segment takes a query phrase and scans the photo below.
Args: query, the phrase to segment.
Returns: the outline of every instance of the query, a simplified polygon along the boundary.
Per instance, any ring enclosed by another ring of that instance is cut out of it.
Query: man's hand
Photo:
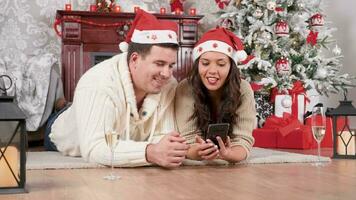
[[[169,134],[165,136],[156,144],[149,144],[146,149],[146,158],[148,162],[156,164],[163,167],[172,168],[180,166],[185,158],[186,155],[189,148],[189,144],[188,146],[184,138],[180,136],[178,132],[173,131]]]

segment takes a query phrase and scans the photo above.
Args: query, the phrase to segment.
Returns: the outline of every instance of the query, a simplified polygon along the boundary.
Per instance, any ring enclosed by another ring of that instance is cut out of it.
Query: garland
[[[92,25],[90,26],[107,27],[117,27],[127,25],[131,25],[131,22],[120,22],[105,24],[93,22],[88,20],[84,20],[73,18],[67,18],[63,19],[59,18],[56,18],[55,23],[54,21],[53,27],[57,35],[60,37],[62,36],[61,32],[59,31],[57,27],[63,22],[76,22],[81,24]]]

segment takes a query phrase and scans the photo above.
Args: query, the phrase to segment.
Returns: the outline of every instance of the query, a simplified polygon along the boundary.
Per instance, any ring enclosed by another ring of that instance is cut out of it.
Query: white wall
[[[334,39],[336,39],[338,46],[342,49],[342,53],[344,57],[342,61],[343,65],[342,72],[351,74],[356,76],[356,13],[355,9],[356,7],[356,0],[344,0],[340,1],[332,0],[324,0],[326,4],[325,12],[326,16],[326,21],[332,22],[331,27],[336,27],[338,30],[334,34]],[[343,99],[343,95],[333,95],[329,98],[324,98],[325,104],[330,107],[335,107],[339,104],[338,101]],[[348,99],[353,101],[353,105],[356,106],[356,88],[352,88],[354,89],[349,90]],[[351,125],[355,129],[356,119],[353,119]],[[353,82],[356,83],[356,81]]]
[[[330,26],[335,27],[338,29],[334,34],[334,39],[336,39],[337,43],[342,50],[342,53],[344,57],[342,61],[343,65],[342,72],[351,74],[356,75],[356,68],[355,64],[356,54],[356,20],[355,22],[356,14],[355,10],[356,4],[356,0],[344,0],[340,1],[324,0],[326,2],[327,6],[325,10],[326,15],[326,20],[332,22]],[[328,103],[331,105],[338,105],[337,101],[343,97],[334,95]],[[351,100],[356,99],[356,88],[352,88],[349,92],[348,98]]]

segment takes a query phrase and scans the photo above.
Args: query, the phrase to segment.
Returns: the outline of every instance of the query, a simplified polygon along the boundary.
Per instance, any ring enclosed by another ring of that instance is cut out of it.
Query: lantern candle
[[[0,177],[0,187],[16,187],[18,184],[16,180],[17,179],[19,179],[18,175],[19,169],[19,163],[18,165],[19,160],[18,155],[19,153],[16,147],[12,146],[8,146],[5,152],[5,148],[1,148],[1,152],[5,154],[0,154],[0,172],[1,170]],[[16,176],[16,178],[13,176],[12,171]],[[5,160],[6,157],[6,162]]]
[[[177,15],[181,15],[182,13],[182,12],[178,7],[175,11],[176,16]]]
[[[160,14],[166,14],[166,8],[162,7],[160,9]]]
[[[121,7],[117,5],[115,5],[113,10],[114,10],[115,13],[119,13],[121,11]]]
[[[137,13],[140,8],[137,6],[134,7],[134,12]]]
[[[337,153],[340,155],[356,155],[355,152],[355,138],[354,133],[352,130],[351,132],[347,131],[343,131],[341,135],[337,137]],[[340,134],[341,132],[337,133]],[[345,141],[345,145],[344,143]],[[346,146],[347,144],[347,148]]]
[[[190,11],[189,12],[191,16],[195,16],[196,14],[196,9],[194,8],[190,8]]]
[[[90,6],[90,11],[94,12],[97,11],[97,5],[93,4],[91,5]]]
[[[71,11],[71,4],[65,4],[65,10],[67,11]]]

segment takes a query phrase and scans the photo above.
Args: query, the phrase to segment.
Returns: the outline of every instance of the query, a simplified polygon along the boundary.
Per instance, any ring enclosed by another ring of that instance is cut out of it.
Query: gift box
[[[302,125],[301,127],[290,132],[286,135],[284,136],[280,134],[277,135],[277,147],[279,148],[292,149],[309,149],[314,148],[313,143],[314,141],[312,133],[311,128],[310,126]]]
[[[278,117],[274,115],[267,118],[265,124],[263,128],[254,130],[253,135],[255,138],[255,146],[259,147],[280,148],[305,149],[309,149],[313,147],[313,138],[310,126],[303,125],[299,120],[295,118],[290,114],[284,112],[283,117]]]
[[[263,127],[263,125],[267,117],[271,116],[273,113],[274,107],[273,103],[270,102],[270,95],[267,93],[259,93],[257,92],[254,94],[255,102],[257,117],[257,123],[259,128]]]
[[[326,121],[325,134],[323,139],[321,142],[321,147],[333,147],[333,141],[332,128],[333,130],[332,118],[330,117],[326,117]],[[347,120],[343,117],[338,117],[337,120],[337,128],[336,126],[337,131],[341,131],[347,123]],[[305,120],[305,124],[311,126],[311,119],[310,117],[306,119]],[[317,145],[316,141],[313,141],[313,147],[316,148],[317,146]]]
[[[305,96],[303,95],[296,95],[294,100],[291,95],[276,95],[275,98],[275,113],[274,111],[275,116],[279,117],[283,117],[283,113],[289,113],[295,116],[302,124],[304,120],[305,106]]]
[[[254,146],[256,147],[269,148],[277,148],[277,137],[278,131],[275,129],[258,128],[253,130],[252,134],[255,140]]]
[[[278,129],[266,128],[259,128],[254,130],[252,134],[255,139],[255,147],[269,148],[273,148],[296,149],[309,149],[314,148],[314,141],[311,130],[311,127],[304,125],[299,128],[289,132],[288,134],[283,136]]]
[[[316,90],[313,83],[311,83],[311,89],[310,89],[306,91],[306,95],[309,100],[309,101],[306,106],[306,111],[312,111],[312,110],[315,106],[316,105],[322,102],[320,93]]]

